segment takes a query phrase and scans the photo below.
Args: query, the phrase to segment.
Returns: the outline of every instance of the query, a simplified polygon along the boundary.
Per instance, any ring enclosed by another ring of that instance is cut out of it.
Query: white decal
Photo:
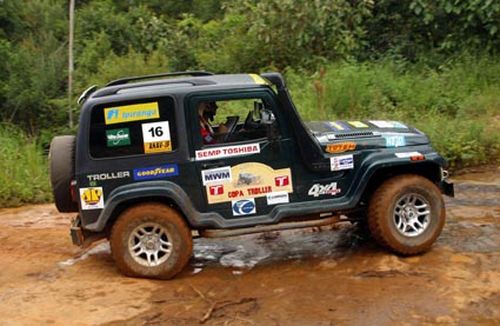
[[[99,174],[87,175],[87,178],[91,181],[101,181],[115,179],[129,178],[130,176],[130,172],[128,171],[121,171],[117,172],[103,173]]]
[[[408,158],[412,156],[422,156],[422,154],[418,152],[404,152],[400,153],[395,153],[395,157],[396,156],[399,158]]]
[[[169,122],[167,121],[159,121],[161,122],[146,123],[142,124],[142,131],[144,146],[145,153],[149,153],[168,152],[172,151],[171,136],[170,137]]]
[[[232,180],[231,167],[227,166],[227,167],[216,168],[202,171],[202,178],[203,184],[204,186],[208,185],[226,183],[230,183]]]
[[[348,155],[344,155],[331,157],[330,159],[330,163],[331,171],[337,171],[349,169],[353,169],[354,167],[354,163],[353,156],[354,155],[350,154]]]
[[[370,120],[369,122],[380,128],[407,128],[407,126],[399,122],[395,121],[374,120]]]
[[[249,155],[253,154],[260,153],[260,143],[252,143],[252,144],[232,146],[211,148],[196,151],[196,160],[198,161],[215,159],[222,158],[239,156],[244,155]]]
[[[342,190],[337,188],[337,182],[333,182],[327,185],[315,184],[309,189],[308,194],[309,196],[318,197],[321,195],[335,195],[341,192],[341,191]]]
[[[269,193],[266,195],[267,199],[267,205],[273,205],[283,203],[289,203],[289,194],[286,192],[272,192],[274,193]]]
[[[88,188],[80,188],[79,190],[82,210],[100,209],[104,208],[104,202],[103,187],[90,187]]]
[[[252,198],[248,199],[243,199],[235,201],[232,201],[232,207],[233,215],[236,216],[240,216],[244,215],[255,214],[256,212],[255,200]]]

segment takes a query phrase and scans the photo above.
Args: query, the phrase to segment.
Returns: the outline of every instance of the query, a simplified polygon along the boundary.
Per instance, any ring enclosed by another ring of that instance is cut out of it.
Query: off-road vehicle
[[[92,87],[83,93],[79,101],[82,105],[77,136],[62,136],[53,138],[50,151],[51,178],[56,205],[60,212],[78,212],[71,228],[73,244],[85,246],[99,239],[108,238],[116,265],[125,275],[168,279],[181,271],[192,256],[192,236],[213,237],[330,224],[344,219],[366,225],[372,236],[379,244],[401,255],[419,254],[429,249],[440,233],[445,222],[445,209],[441,193],[453,196],[453,184],[446,182],[446,161],[431,146],[427,137],[420,131],[400,122],[379,120],[303,122],[292,101],[283,78],[279,73],[215,75],[207,72],[182,72],[131,77],[113,81],[102,88]]]

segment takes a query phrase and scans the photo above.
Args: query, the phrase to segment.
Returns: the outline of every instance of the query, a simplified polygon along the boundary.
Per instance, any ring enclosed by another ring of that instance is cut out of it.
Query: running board
[[[296,222],[286,222],[277,224],[269,225],[260,225],[253,227],[234,229],[207,229],[199,231],[200,236],[210,238],[215,238],[236,236],[240,235],[266,232],[273,231],[285,230],[302,228],[313,227],[317,227],[335,224],[339,222],[344,221],[338,216],[334,216],[332,217],[315,220],[304,221]]]

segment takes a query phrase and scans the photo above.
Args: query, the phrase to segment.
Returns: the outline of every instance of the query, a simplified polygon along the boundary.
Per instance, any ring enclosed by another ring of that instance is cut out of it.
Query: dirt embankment
[[[71,216],[57,213],[52,204],[0,210],[0,324],[118,324],[157,324],[190,325],[202,323],[210,325],[327,325],[331,324],[390,325],[433,323],[452,324],[500,324],[500,172],[496,172],[466,174],[455,179],[457,198],[447,199],[448,215],[447,225],[433,250],[422,256],[403,258],[385,252],[360,236],[353,227],[345,226],[334,229],[313,229],[237,237],[226,239],[196,239],[192,262],[181,275],[170,282],[125,278],[116,271],[106,242],[84,251],[72,246],[68,234]]]

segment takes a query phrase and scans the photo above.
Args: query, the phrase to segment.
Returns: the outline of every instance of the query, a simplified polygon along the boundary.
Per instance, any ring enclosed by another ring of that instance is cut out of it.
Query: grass
[[[51,193],[48,175],[47,161],[40,147],[35,140],[28,137],[21,131],[12,126],[0,124],[0,161],[0,207],[18,206],[27,203],[39,203],[48,201],[52,198]]]
[[[434,70],[393,60],[368,63],[339,63],[326,66],[319,72],[309,75],[302,71],[289,70],[286,75],[293,98],[304,120],[333,119],[387,119],[404,121],[420,129],[429,136],[434,147],[449,160],[453,168],[460,168],[474,165],[491,163],[498,164],[500,155],[500,61],[495,58],[486,57],[480,58],[464,57]]]
[[[328,65],[314,74],[290,69],[285,74],[294,100],[304,120],[365,119],[384,119],[399,120],[413,125],[427,134],[436,150],[446,157],[454,169],[481,164],[498,164],[500,160],[500,61],[493,57],[462,57],[434,69],[395,60],[366,63],[337,63]],[[43,154],[39,141],[27,136],[13,126],[0,124],[0,207],[20,205],[26,203],[36,203],[48,201],[52,199],[48,176],[47,161]]]

